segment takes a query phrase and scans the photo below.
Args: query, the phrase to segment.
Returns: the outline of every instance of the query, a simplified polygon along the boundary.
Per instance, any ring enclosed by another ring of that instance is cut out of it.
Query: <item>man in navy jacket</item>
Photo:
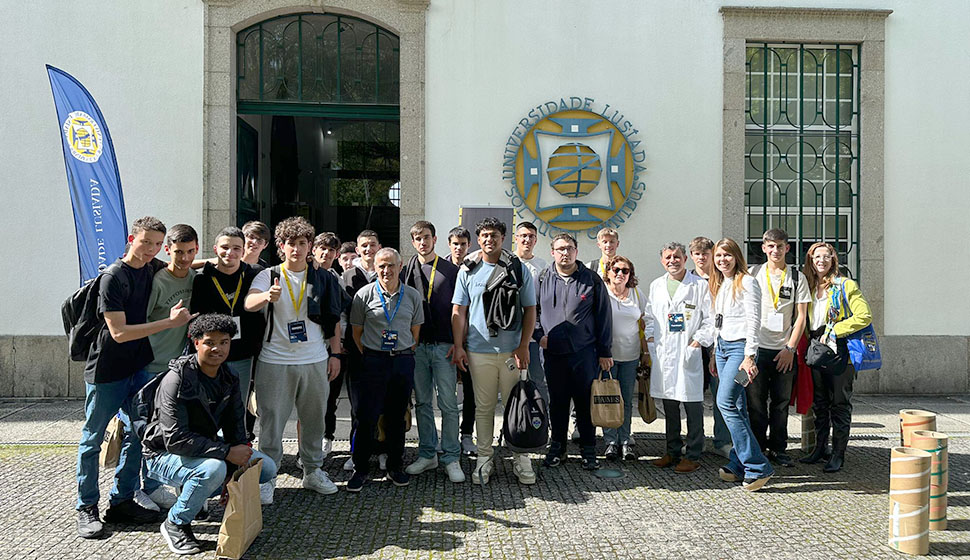
[[[582,451],[583,467],[594,470],[599,467],[595,452],[595,430],[590,417],[590,391],[592,382],[600,370],[609,370],[613,364],[611,351],[612,337],[612,316],[610,303],[604,282],[594,271],[577,261],[577,243],[575,238],[565,232],[553,237],[552,248],[553,266],[549,267],[540,275],[537,290],[539,325],[533,335],[544,352],[546,374],[550,397],[551,442],[544,464],[549,467],[558,466],[565,457],[568,426],[570,398],[575,406]]]

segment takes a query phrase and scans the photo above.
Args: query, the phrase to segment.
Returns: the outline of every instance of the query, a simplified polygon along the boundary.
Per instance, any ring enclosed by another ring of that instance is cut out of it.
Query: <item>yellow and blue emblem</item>
[[[548,225],[540,233],[554,236],[556,229],[576,232],[588,230],[591,238],[602,227],[618,227],[630,216],[645,187],[640,179],[645,153],[635,149],[640,143],[635,137],[637,130],[616,109],[608,114],[609,104],[600,114],[592,110],[592,99],[572,97],[568,101],[551,102],[538,106],[516,127],[506,147],[504,178],[511,179],[512,187],[508,192],[520,218]]]
[[[73,157],[83,162],[95,164],[102,155],[102,134],[98,123],[89,115],[82,111],[74,111],[69,114],[63,125],[63,130],[67,144]]]

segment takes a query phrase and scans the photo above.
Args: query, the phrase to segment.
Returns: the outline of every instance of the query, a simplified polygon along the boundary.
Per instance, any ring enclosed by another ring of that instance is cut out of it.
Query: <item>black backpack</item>
[[[549,428],[547,406],[533,381],[527,379],[523,371],[522,377],[511,390],[506,402],[503,419],[502,437],[507,447],[513,452],[522,453],[539,452],[544,451],[548,441]]]
[[[70,357],[72,361],[86,361],[91,347],[105,323],[103,315],[98,312],[98,304],[101,280],[107,270],[118,265],[113,263],[103,272],[93,279],[87,282],[61,304],[61,315],[65,333],[68,337]]]

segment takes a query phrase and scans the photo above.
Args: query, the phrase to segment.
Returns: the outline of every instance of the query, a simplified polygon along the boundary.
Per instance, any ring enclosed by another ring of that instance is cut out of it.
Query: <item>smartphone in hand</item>
[[[747,387],[750,383],[750,379],[746,371],[740,370],[735,376],[734,381],[743,387]]]

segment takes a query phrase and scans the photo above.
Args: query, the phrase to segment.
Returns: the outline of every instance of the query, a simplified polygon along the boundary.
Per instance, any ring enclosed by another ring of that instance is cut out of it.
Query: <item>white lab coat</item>
[[[654,337],[654,342],[648,344],[652,360],[650,391],[651,397],[686,402],[698,402],[703,400],[703,348],[689,347],[692,340],[703,346],[711,346],[714,341],[714,320],[709,289],[707,281],[688,271],[671,300],[667,287],[668,273],[650,283],[645,317],[645,334],[647,338]],[[684,313],[684,330],[680,332],[669,332],[668,313]]]

